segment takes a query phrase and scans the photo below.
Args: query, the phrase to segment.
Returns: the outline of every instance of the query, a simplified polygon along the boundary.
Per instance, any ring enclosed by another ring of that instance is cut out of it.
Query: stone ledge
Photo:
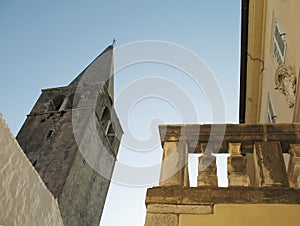
[[[287,188],[281,187],[268,187],[264,188],[250,187],[230,187],[226,188],[214,187],[185,187],[173,186],[171,187],[155,187],[147,189],[146,204],[147,206],[151,204],[160,204],[183,205],[211,205],[223,203],[226,204],[287,204],[300,204],[300,189]]]
[[[213,206],[211,205],[178,205],[160,204],[149,204],[147,207],[147,213],[157,213],[166,214],[164,213],[171,214],[212,214],[213,212]]]
[[[188,141],[189,153],[203,153],[202,146],[205,146],[209,141],[210,145],[211,151],[215,153],[228,153],[228,143],[241,143],[242,153],[252,153],[254,142],[271,141],[280,141],[283,153],[288,153],[290,145],[300,143],[300,123],[277,123],[275,124],[193,124],[171,125],[159,125],[160,138],[163,147],[164,142],[169,142]]]

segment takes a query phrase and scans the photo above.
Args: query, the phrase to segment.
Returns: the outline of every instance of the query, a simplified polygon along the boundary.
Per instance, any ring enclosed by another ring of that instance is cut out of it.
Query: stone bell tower
[[[18,142],[48,188],[58,200],[59,206],[65,226],[80,226],[85,225],[98,226],[100,221],[121,138],[123,132],[113,107],[113,46],[109,46],[81,73],[67,86],[42,90],[42,93],[23,125],[17,136]]]

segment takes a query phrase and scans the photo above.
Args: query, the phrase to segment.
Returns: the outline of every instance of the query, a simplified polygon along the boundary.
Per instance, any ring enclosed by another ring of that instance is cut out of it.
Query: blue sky
[[[226,109],[226,121],[238,123],[239,66],[240,50],[240,0],[225,1],[221,0],[199,1],[96,1],[68,0],[62,1],[54,0],[50,1],[30,0],[25,1],[9,0],[1,0],[0,5],[0,60],[1,72],[0,95],[0,110],[12,131],[16,134],[39,96],[42,88],[65,86],[86,67],[95,57],[111,43],[113,38],[117,40],[115,48],[133,42],[147,40],[158,40],[171,42],[189,49],[199,56],[208,66],[214,74],[222,92]],[[134,65],[116,74],[116,96],[120,95],[128,86],[136,81],[150,76],[162,78],[181,86],[188,94],[200,118],[196,123],[208,123],[212,122],[208,103],[202,90],[197,90],[190,81],[173,68],[162,65],[147,64],[139,66]],[[123,186],[113,182],[111,188],[103,216],[102,226],[120,225],[131,226],[143,225],[145,209],[144,205],[146,186]],[[129,122],[131,134],[142,140],[158,131],[152,131],[151,123],[154,118],[160,119],[154,123],[185,123],[175,110],[165,101],[150,98],[144,99],[134,106],[126,117],[121,116],[121,122]],[[123,145],[120,150],[118,161],[139,167],[156,163],[161,159],[161,150],[158,144],[149,156],[141,152],[137,154]],[[137,97],[141,94],[136,90]],[[117,111],[121,109],[116,106]]]

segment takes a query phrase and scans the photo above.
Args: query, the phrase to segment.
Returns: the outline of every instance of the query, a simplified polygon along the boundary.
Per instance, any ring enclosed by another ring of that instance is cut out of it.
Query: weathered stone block
[[[240,173],[246,173],[247,171],[247,164],[246,166],[247,161],[245,157],[243,156],[230,156],[228,159],[228,172],[231,173],[237,172]]]
[[[207,172],[209,173],[216,174],[217,170],[216,161],[216,157],[211,155],[204,155],[199,157],[199,166],[198,164],[199,175],[203,172]]]
[[[246,154],[247,164],[247,173],[249,177],[250,181],[250,186],[255,186],[255,173],[254,160],[253,153],[248,153]]]
[[[217,187],[218,185],[218,179],[217,175],[204,173],[200,173],[202,174],[198,175],[197,180],[197,185],[198,187],[203,186],[210,186]]]
[[[254,160],[256,176],[256,186],[262,187],[269,186],[289,186],[287,175],[286,171],[282,152],[280,142],[255,142],[254,147]]]
[[[232,155],[230,156],[238,155],[236,156],[241,155],[241,145],[243,144],[239,143],[229,143],[228,146],[228,153]]]
[[[298,185],[298,180],[297,180],[300,174],[300,144],[291,144],[290,147],[290,156],[288,168],[288,176],[290,184],[293,187],[297,187]]]
[[[287,187],[278,186],[270,187],[230,187],[226,188],[218,187],[155,187],[147,189],[146,201],[146,205],[154,204],[187,205],[212,205],[218,203],[255,204],[259,203],[270,204],[300,204],[300,189],[295,189]]]
[[[162,214],[166,213],[171,214],[211,214],[213,213],[213,209],[212,205],[180,205],[160,204],[150,204],[148,205],[147,206],[147,213],[158,213]]]
[[[228,185],[231,186],[250,186],[250,180],[248,175],[246,174],[232,173],[234,174],[228,175]]]
[[[292,178],[293,181],[297,182],[297,180],[300,174],[300,164],[296,164],[293,169],[293,173]]]
[[[228,182],[229,186],[250,186],[250,179],[247,173],[247,163],[246,165],[247,160],[246,157],[245,157],[241,155],[233,155],[228,158]]]
[[[297,178],[297,182],[295,187],[299,189],[300,187],[300,174]]]
[[[160,186],[187,186],[189,185],[188,174],[187,162],[188,158],[188,153],[187,146],[186,142],[167,142],[164,144],[163,155],[163,159],[161,167],[160,184]]]
[[[197,186],[218,186],[217,168],[216,163],[216,157],[211,155],[204,155],[199,157],[198,173],[197,182]]]
[[[178,226],[179,224],[179,222],[178,215],[174,214],[163,214],[151,213],[147,213],[146,218],[145,226]]]

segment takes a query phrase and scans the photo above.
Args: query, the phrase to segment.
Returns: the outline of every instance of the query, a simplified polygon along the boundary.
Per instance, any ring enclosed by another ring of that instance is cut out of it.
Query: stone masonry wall
[[[0,116],[0,225],[7,226],[15,226],[22,225],[27,226],[48,225],[63,226],[63,222],[61,216],[57,201],[46,187],[37,173],[25,155],[12,134],[1,115]]]
[[[86,87],[65,87],[43,90],[42,94],[29,115],[26,120],[17,136],[17,140],[28,158],[49,190],[58,201],[60,211],[65,226],[98,226],[100,221],[116,158],[121,137],[122,131],[111,101],[107,93],[95,85]],[[73,105],[69,104],[67,108],[63,108],[66,97],[70,102],[75,92],[75,88],[77,92],[73,100]],[[55,104],[55,109],[51,104],[55,103],[56,97],[60,97],[60,104]],[[81,100],[77,100],[77,93]]]

